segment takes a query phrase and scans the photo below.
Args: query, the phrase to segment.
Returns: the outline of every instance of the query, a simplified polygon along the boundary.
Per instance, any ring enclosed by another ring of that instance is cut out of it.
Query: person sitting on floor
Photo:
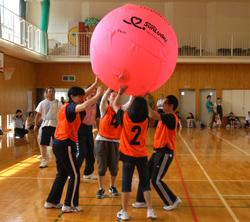
[[[248,113],[245,119],[246,120],[245,124],[245,128],[249,128],[250,126],[250,111],[248,111]]]
[[[14,119],[13,117],[14,129],[14,136],[17,138],[23,138],[25,134],[29,133],[27,132],[29,131],[24,128],[24,120],[22,116],[22,112],[19,108],[17,111],[16,109],[16,113]]]

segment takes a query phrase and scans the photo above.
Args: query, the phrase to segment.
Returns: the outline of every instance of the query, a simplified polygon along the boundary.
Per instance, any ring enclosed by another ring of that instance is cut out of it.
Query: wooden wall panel
[[[88,85],[93,82],[95,77],[92,72],[91,65],[88,63],[45,63],[41,64],[36,64],[36,68],[37,78],[36,84],[37,88],[45,88],[49,86],[60,88],[65,88],[75,86],[84,86]],[[77,76],[76,77],[76,82],[63,82],[62,79],[62,75],[68,75],[68,74]]]
[[[33,92],[33,103],[35,99],[36,88],[44,88],[50,86],[58,88],[68,88],[72,86],[86,86],[94,81],[94,77],[90,63],[46,63],[36,64],[5,55],[5,67],[15,67],[16,69],[10,81],[4,80],[3,74],[0,74],[0,114],[5,115],[8,113],[14,113],[17,108],[27,111],[27,91],[30,90]],[[217,96],[221,96],[222,89],[250,89],[250,65],[244,64],[177,64],[176,70],[168,82],[163,85],[160,89],[152,93],[156,102],[161,93],[165,95],[172,94],[179,96],[179,89],[194,89],[196,92],[196,115],[199,116],[200,104],[200,89],[216,89]],[[76,75],[76,82],[62,82],[62,75],[71,74]],[[5,116],[3,116],[3,123],[5,119]]]
[[[30,62],[25,61],[12,57],[5,55],[4,58],[4,63],[5,67],[15,67],[15,71],[12,76],[11,80],[4,80],[4,76],[3,73],[0,73],[0,113],[2,116],[3,124],[3,128],[7,127],[6,126],[6,115],[9,113],[15,113],[16,109],[21,109],[24,111],[26,111],[28,107],[27,106],[28,103],[27,98],[27,91],[32,91],[33,99],[33,104],[35,100],[36,85],[35,87],[36,82],[35,73],[35,64]]]
[[[199,115],[200,109],[199,104],[200,98],[199,89],[216,89],[217,95],[221,97],[221,89],[250,89],[250,65],[246,64],[177,64],[176,69],[174,73],[166,84],[165,84],[159,89],[153,93],[155,100],[163,93],[164,95],[173,94],[179,97],[179,89],[196,89],[196,115]],[[70,87],[74,85],[82,86],[90,84],[94,79],[90,64],[86,63],[81,64],[73,63],[66,64],[54,63],[49,63],[45,64],[36,64],[37,76],[37,87],[43,87],[52,86],[60,88]],[[74,83],[66,83],[61,81],[61,74],[72,74],[76,75],[77,81]]]

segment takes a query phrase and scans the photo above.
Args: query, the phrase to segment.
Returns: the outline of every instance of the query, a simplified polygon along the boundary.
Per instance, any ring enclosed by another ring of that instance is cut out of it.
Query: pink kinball
[[[99,23],[95,29],[91,39],[90,50],[91,63],[93,71],[98,77],[102,81],[109,87],[117,91],[120,86],[129,86],[125,94],[134,95],[142,95],[148,92],[152,92],[164,84],[170,77],[175,69],[178,53],[178,48],[177,39],[173,29],[168,23],[166,19],[153,10],[146,7],[129,4],[116,9],[106,15]]]

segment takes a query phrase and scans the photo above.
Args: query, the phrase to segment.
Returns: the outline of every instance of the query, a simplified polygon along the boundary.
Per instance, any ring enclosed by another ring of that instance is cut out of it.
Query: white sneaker
[[[44,168],[48,167],[48,161],[46,159],[42,159],[40,164],[39,168]]]
[[[151,208],[152,209],[147,209],[147,218],[150,219],[156,219],[157,217],[153,209]]]
[[[121,211],[118,211],[117,216],[118,219],[123,220],[128,220],[129,219],[128,212],[123,211],[123,209],[119,210]]]
[[[72,207],[64,205],[63,204],[61,211],[62,209],[63,214],[64,213],[79,212],[83,210],[77,206],[76,207]]]
[[[96,180],[99,178],[93,174],[89,174],[91,175],[83,175],[83,179],[86,180]]]
[[[169,211],[174,209],[177,208],[178,205],[182,202],[180,198],[178,196],[176,200],[173,204],[174,205],[165,205],[163,208],[164,210]]]
[[[51,203],[46,201],[44,205],[44,208],[48,209],[52,209],[53,208],[58,209],[62,208],[62,204],[58,203],[58,204]]]
[[[135,208],[146,208],[147,206],[145,202],[134,202],[133,204],[132,202],[132,207]]]

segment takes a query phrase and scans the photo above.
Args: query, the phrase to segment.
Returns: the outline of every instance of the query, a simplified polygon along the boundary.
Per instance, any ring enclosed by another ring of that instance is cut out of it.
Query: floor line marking
[[[190,208],[194,221],[197,222],[199,221],[196,213],[192,203],[192,199],[189,193],[187,185],[186,185],[184,177],[180,166],[178,161],[176,157],[174,158],[177,166],[177,170],[178,169],[181,180],[181,182],[184,188],[184,192],[185,192],[187,198],[188,204]]]
[[[184,144],[187,148],[193,157],[196,161],[199,166],[208,180],[211,185],[217,194],[227,210],[233,219],[234,221],[238,222],[240,221],[235,214],[229,205],[226,201],[223,196],[210,177],[202,165],[199,161],[195,154],[194,154],[192,150],[188,144],[183,137],[179,134],[179,136]]]
[[[241,152],[248,156],[250,156],[250,154],[242,149],[236,145],[232,143],[226,139],[225,139],[222,137],[218,135],[213,132],[208,132],[211,134],[215,136],[220,139],[226,143],[230,145]]]

